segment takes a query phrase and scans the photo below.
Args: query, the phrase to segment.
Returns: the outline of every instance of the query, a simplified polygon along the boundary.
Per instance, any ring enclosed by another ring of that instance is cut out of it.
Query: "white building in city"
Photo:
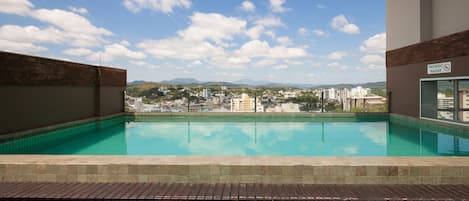
[[[211,96],[211,89],[207,88],[204,88],[202,91],[202,92],[201,96],[206,99],[209,99]]]
[[[261,105],[260,100],[255,103],[255,99],[248,96],[250,95],[243,93],[240,98],[232,98],[231,101],[231,112],[254,112],[256,108],[256,112],[264,112],[264,108],[262,104]]]
[[[143,112],[144,107],[143,104],[143,98],[141,97],[136,97],[126,96],[126,100],[128,105],[136,112]]]
[[[359,86],[352,88],[350,91],[350,96],[356,98],[360,98],[365,97],[369,94],[371,90],[368,88],[364,88],[360,86]]]
[[[337,90],[334,88],[330,88],[326,90],[325,91],[325,99],[330,100],[338,100],[340,95],[340,94],[339,90]]]

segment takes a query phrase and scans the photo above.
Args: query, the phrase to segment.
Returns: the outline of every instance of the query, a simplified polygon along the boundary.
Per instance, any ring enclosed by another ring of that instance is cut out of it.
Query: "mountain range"
[[[158,82],[158,83],[174,85],[213,85],[234,86],[238,86],[269,87],[284,87],[307,88],[349,88],[357,86],[360,86],[368,88],[385,88],[386,83],[385,81],[377,82],[359,83],[355,84],[349,83],[337,84],[317,85],[313,84],[283,83],[279,83],[266,81],[262,81],[249,79],[244,79],[232,82],[210,81],[200,81],[196,79],[192,78],[177,78],[170,80],[166,80]],[[135,81],[129,82],[129,85],[135,85],[147,83],[147,81],[139,80]]]

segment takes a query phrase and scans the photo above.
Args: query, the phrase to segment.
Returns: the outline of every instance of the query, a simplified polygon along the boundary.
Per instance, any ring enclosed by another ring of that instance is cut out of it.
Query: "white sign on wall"
[[[451,62],[441,62],[443,63],[428,64],[427,67],[427,73],[430,74],[451,73]]]

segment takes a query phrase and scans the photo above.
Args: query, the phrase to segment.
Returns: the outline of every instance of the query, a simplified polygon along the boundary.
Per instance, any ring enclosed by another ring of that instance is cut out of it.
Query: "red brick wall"
[[[411,64],[420,63],[429,61],[445,59],[465,56],[469,55],[469,30],[461,32],[428,41],[423,42],[386,52],[386,64],[387,68],[404,65]]]

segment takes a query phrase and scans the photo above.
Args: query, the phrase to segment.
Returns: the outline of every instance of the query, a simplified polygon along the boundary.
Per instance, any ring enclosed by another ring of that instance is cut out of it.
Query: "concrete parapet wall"
[[[37,57],[4,52],[0,52],[0,91],[2,95],[0,99],[1,113],[0,135],[14,132],[21,131],[83,119],[124,112],[124,92],[126,85],[126,70],[88,65],[70,62]]]

